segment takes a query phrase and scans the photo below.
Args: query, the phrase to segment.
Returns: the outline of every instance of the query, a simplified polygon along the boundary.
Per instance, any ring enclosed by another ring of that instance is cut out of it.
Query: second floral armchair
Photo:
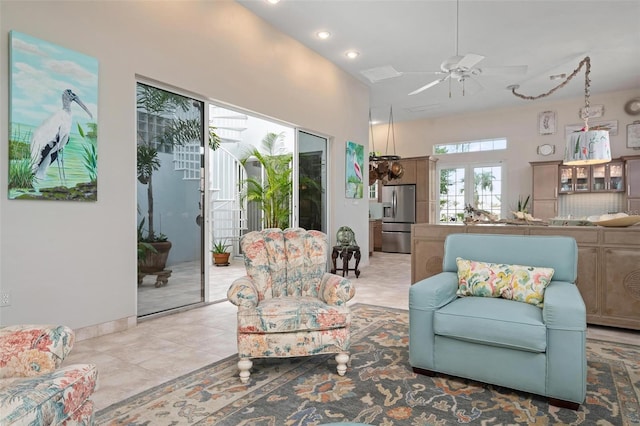
[[[247,275],[234,281],[227,293],[229,301],[238,306],[238,349],[240,377],[243,384],[249,381],[252,358],[304,356],[336,352],[337,372],[341,375],[345,374],[349,358],[351,311],[345,304],[355,295],[355,288],[349,280],[326,272],[329,248],[326,234],[316,231],[292,228],[284,230],[273,228],[247,233],[241,240]]]

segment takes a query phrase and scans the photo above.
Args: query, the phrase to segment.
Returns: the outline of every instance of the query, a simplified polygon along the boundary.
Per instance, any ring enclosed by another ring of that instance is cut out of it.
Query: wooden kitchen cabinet
[[[382,221],[380,220],[377,220],[373,221],[373,250],[376,251],[381,251],[382,249]]]
[[[404,172],[401,178],[392,180],[386,183],[386,185],[416,184],[416,160],[411,158],[402,159],[396,161],[401,163],[404,169]]]
[[[625,162],[626,186],[626,197],[627,211],[631,214],[640,214],[640,156],[633,156],[631,157],[622,157]]]
[[[590,186],[591,178],[591,166],[569,166],[561,165],[558,169],[558,176],[559,182],[558,193],[590,192],[591,184]]]
[[[548,162],[534,162],[530,163],[532,167],[532,181],[533,183],[531,205],[533,216],[540,219],[549,219],[557,216],[558,204],[558,173],[559,161],[552,161]]]
[[[590,192],[623,192],[626,190],[625,183],[625,165],[623,160],[613,160],[608,163],[591,166],[591,179]]]

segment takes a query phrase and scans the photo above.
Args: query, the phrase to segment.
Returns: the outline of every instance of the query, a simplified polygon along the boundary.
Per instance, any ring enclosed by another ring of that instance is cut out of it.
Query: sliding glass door
[[[303,131],[298,129],[297,133],[298,149],[298,194],[298,226],[307,229],[319,230],[326,233],[328,228],[327,221],[327,202],[326,195],[327,173],[327,148],[328,142],[326,138]]]
[[[203,166],[204,126],[204,102],[186,96],[139,82],[136,89],[137,101],[138,253],[138,317],[204,302],[204,284],[202,210],[203,202],[200,184],[200,174]]]

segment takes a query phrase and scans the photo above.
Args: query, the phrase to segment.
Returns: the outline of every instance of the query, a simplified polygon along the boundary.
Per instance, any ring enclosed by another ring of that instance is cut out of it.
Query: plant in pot
[[[212,249],[211,249],[213,261],[216,266],[227,266],[229,263],[229,258],[230,254],[227,250],[230,246],[226,240],[218,240],[213,242]]]
[[[146,214],[143,218],[138,229],[138,249],[141,242],[152,246],[155,250],[143,250],[145,257],[139,259],[138,264],[140,272],[150,273],[163,271],[172,245],[165,234],[156,232],[154,217],[154,203],[153,176],[161,167],[160,150],[170,151],[170,148],[202,139],[202,128],[200,114],[194,114],[194,107],[192,99],[144,84],[138,82],[136,91],[138,120],[137,159],[137,178],[140,183],[146,186]],[[219,146],[220,140],[214,131],[214,127],[209,127],[209,145],[213,150]],[[145,220],[147,228],[144,227]]]
[[[284,134],[268,133],[262,140],[262,151],[255,148],[246,153],[240,161],[244,165],[249,161],[257,161],[262,169],[264,178],[256,177],[249,177],[243,183],[246,187],[244,197],[249,201],[256,202],[263,214],[262,218],[263,228],[285,228],[289,227],[290,205],[292,190],[292,172],[291,163],[293,157],[291,153],[283,153],[283,148],[277,148],[277,143],[283,138]]]

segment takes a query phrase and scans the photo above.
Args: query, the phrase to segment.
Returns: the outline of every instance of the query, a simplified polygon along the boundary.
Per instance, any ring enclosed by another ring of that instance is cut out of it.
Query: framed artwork
[[[540,135],[546,135],[555,134],[556,130],[556,113],[553,111],[545,111],[538,114],[538,127]]]
[[[627,148],[640,148],[640,120],[635,122],[627,125]]]
[[[98,61],[94,58],[16,31],[10,31],[10,58],[9,77],[10,83],[9,116],[9,168],[8,193],[9,199],[33,199],[67,201],[97,201],[97,149]]]
[[[595,118],[602,117],[604,114],[604,105],[591,105],[589,108],[589,116],[588,118]],[[579,116],[582,120],[583,119],[587,118],[586,115],[586,109],[584,108],[580,108],[579,111]]]
[[[609,134],[613,136],[618,134],[618,120],[610,120],[608,121],[593,121],[589,123],[590,129],[594,130],[598,128],[609,131]],[[583,122],[580,124],[574,124],[565,126],[565,136],[568,137],[572,133],[576,131],[580,131],[584,126]]]
[[[346,188],[345,193],[346,198],[363,198],[364,183],[363,182],[364,154],[364,146],[347,140],[345,158],[346,158],[345,177]]]

